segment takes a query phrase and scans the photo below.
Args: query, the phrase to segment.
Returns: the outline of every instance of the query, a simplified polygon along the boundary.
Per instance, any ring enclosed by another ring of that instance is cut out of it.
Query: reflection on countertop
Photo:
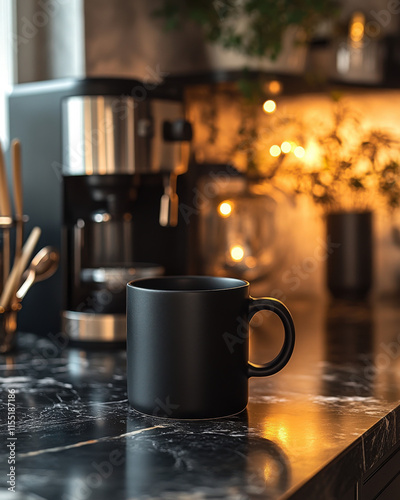
[[[250,401],[246,412],[230,418],[206,421],[175,421],[144,416],[129,408],[127,404],[124,350],[84,350],[67,345],[60,335],[38,338],[30,334],[20,338],[18,352],[0,357],[2,434],[7,435],[7,388],[16,389],[17,417],[16,431],[17,473],[17,491],[35,494],[35,498],[71,500],[121,498],[140,499],[267,498],[343,498],[398,445],[400,438],[400,414],[398,408],[400,397],[400,308],[386,303],[375,305],[298,302],[290,304],[297,329],[297,344],[292,360],[283,371],[271,377],[250,380]],[[252,361],[265,363],[278,349],[281,335],[279,323],[263,312],[253,326],[250,348]],[[7,448],[0,449],[1,470],[7,472]],[[0,488],[8,488],[6,472],[0,478]]]

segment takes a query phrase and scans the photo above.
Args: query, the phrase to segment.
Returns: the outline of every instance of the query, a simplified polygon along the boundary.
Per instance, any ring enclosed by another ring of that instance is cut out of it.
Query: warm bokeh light
[[[352,42],[359,42],[363,39],[364,35],[365,25],[365,17],[363,13],[359,12],[355,12],[352,18],[349,31],[349,35]]]
[[[232,212],[233,207],[231,202],[229,201],[224,201],[220,203],[218,207],[218,214],[219,212],[220,216],[225,217],[225,218],[230,216]]]
[[[264,102],[263,107],[264,111],[267,113],[273,113],[276,109],[276,102],[273,100],[268,100]]]
[[[281,145],[281,149],[283,153],[289,153],[291,151],[292,147],[291,143],[287,141],[284,141]]]
[[[274,95],[281,93],[282,89],[282,85],[279,81],[275,80],[274,80],[270,82],[268,86],[268,89],[271,94],[276,94]]]
[[[321,149],[319,145],[314,141],[309,141],[306,146],[305,154],[304,159],[309,167],[314,169],[318,166],[320,166],[322,162]]]
[[[230,250],[230,254],[233,260],[237,262],[243,261],[242,260],[244,256],[244,251],[243,247],[239,245],[234,245]]]
[[[298,158],[303,158],[305,155],[305,151],[303,147],[299,146],[297,146],[294,150],[294,155]]]
[[[251,269],[257,266],[257,262],[256,258],[252,256],[248,256],[247,258],[246,256],[245,262],[246,266]]]
[[[281,153],[281,148],[277,145],[272,145],[269,151],[271,156],[276,157],[278,157]]]

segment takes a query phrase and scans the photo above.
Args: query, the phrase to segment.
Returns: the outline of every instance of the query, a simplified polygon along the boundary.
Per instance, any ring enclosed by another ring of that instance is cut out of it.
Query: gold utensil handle
[[[32,230],[22,250],[21,257],[15,259],[13,267],[2,292],[0,299],[0,311],[7,309],[21,279],[23,273],[28,264],[29,260],[41,234],[41,230],[38,226],[32,229]]]

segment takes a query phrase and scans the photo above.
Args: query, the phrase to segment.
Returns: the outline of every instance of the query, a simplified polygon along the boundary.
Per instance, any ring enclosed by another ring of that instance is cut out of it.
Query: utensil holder
[[[17,304],[14,308],[5,310],[4,312],[0,312],[0,353],[3,354],[12,351],[15,346],[15,335],[17,327],[17,312],[21,309],[21,305]]]
[[[5,280],[9,273],[10,269],[4,269],[6,263],[7,268],[12,265],[12,260],[10,242],[16,224],[23,224],[25,221],[25,217],[19,221],[14,220],[12,217],[0,216],[0,223],[1,242],[0,249],[0,295],[3,290]],[[0,352],[1,354],[10,352],[15,346],[15,335],[17,328],[17,313],[21,308],[21,304],[16,300],[11,306],[4,309],[0,304]]]

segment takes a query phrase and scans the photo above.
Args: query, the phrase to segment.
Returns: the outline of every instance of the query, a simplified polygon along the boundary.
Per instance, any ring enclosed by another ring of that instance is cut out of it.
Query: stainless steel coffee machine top
[[[161,200],[159,221],[162,226],[176,226],[178,218],[178,198],[176,192],[176,176],[186,172],[189,158],[189,144],[192,134],[190,124],[184,120],[183,102],[158,99],[150,99],[140,103],[130,96],[115,96],[91,95],[89,96],[73,96],[65,99],[63,105],[63,136],[64,148],[63,175],[106,175],[129,174],[163,174],[165,190]]]
[[[66,306],[63,312],[63,330],[72,340],[94,342],[124,341],[126,337],[125,306],[126,283],[136,278],[157,276],[165,273],[161,258],[153,264],[142,264],[149,254],[145,249],[159,248],[158,254],[165,252],[158,231],[167,233],[178,225],[178,197],[176,192],[177,176],[186,172],[188,167],[189,145],[192,127],[184,120],[183,100],[150,96],[141,102],[130,95],[113,95],[87,94],[67,96],[63,100],[62,105],[64,212],[65,244],[67,256],[67,289]],[[143,186],[153,184],[149,192],[143,193]],[[158,216],[153,216],[158,209]]]

